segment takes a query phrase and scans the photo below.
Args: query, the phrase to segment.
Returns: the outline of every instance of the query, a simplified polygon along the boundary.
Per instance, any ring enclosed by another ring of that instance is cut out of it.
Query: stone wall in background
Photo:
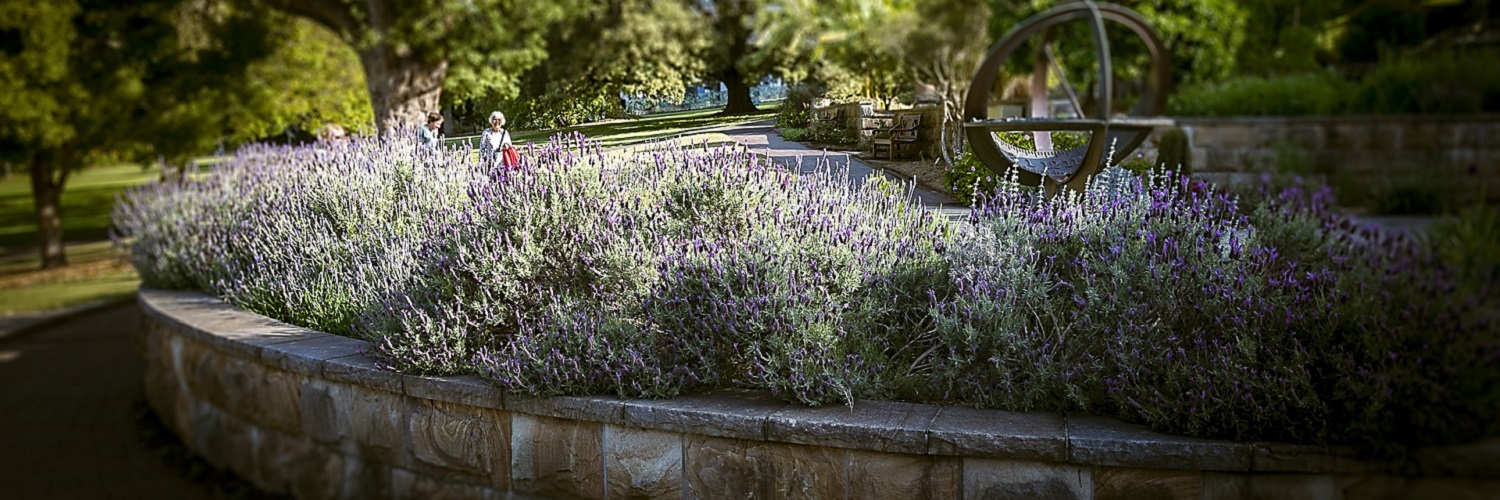
[[[1500,201],[1500,115],[1432,116],[1389,116],[1180,118],[1174,121],[1188,133],[1192,148],[1192,171],[1216,179],[1246,179],[1271,171],[1319,177],[1347,193],[1341,193],[1341,201],[1358,203],[1360,197],[1388,196],[1396,193],[1429,192],[1461,204],[1483,197],[1492,202]],[[1155,158],[1154,139],[1141,148],[1145,158]]]
[[[361,353],[369,343],[281,324],[194,292],[140,291],[145,322],[136,344],[146,363],[146,398],[161,418],[192,450],[270,493],[307,498],[508,498],[511,491],[553,498],[1021,498],[1075,499],[1494,498],[1500,495],[1500,441],[1424,451],[1405,463],[1357,459],[1347,449],[1267,443],[1241,443],[1163,435],[1107,418],[1009,412],[874,401],[824,408],[809,408],[780,401],[763,392],[729,390],[665,400],[623,400],[611,397],[535,397],[505,393],[472,376],[426,377],[387,372]]]

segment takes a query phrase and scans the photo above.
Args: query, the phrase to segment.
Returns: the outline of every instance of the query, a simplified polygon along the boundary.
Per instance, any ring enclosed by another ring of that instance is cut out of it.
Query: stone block
[[[1068,416],[1066,420],[1069,443],[1069,462],[1107,466],[1177,469],[1189,470],[1249,471],[1251,463],[1251,446],[1246,443],[1185,437],[1152,432],[1142,426],[1129,424],[1110,418],[1087,416]]]
[[[394,498],[392,491],[392,467],[385,462],[364,460],[353,457],[346,457],[344,463],[343,488],[341,497],[351,499],[374,498]]]
[[[407,395],[418,399],[427,399],[490,409],[504,409],[505,391],[490,384],[477,376],[469,375],[440,377],[403,375],[403,385]]]
[[[173,352],[174,371],[180,376],[186,390],[191,393],[188,397],[196,397],[224,408],[228,405],[229,390],[224,387],[223,375],[228,358],[221,353],[210,348],[206,344],[179,335],[171,340]]]
[[[504,412],[430,400],[412,400],[408,439],[410,443],[414,470],[438,474],[441,478],[488,485],[502,489],[510,488],[510,459],[508,417]]]
[[[1376,150],[1385,150],[1385,151],[1401,149],[1403,143],[1404,129],[1406,128],[1399,124],[1383,123],[1377,123],[1372,129],[1372,138],[1367,149]]]
[[[1244,474],[1225,473],[1221,472],[1204,471],[1202,474],[1201,499],[1243,499],[1248,497],[1250,489],[1249,483],[1252,476]]]
[[[1208,148],[1203,156],[1203,167],[1206,171],[1221,172],[1241,172],[1247,170],[1243,150],[1220,148]]]
[[[1412,121],[1404,123],[1402,148],[1410,150],[1448,149],[1456,146],[1458,142],[1458,128],[1451,124],[1425,120],[1423,121]]]
[[[359,385],[399,394],[404,392],[403,374],[380,368],[374,360],[362,354],[356,354],[322,361],[322,376],[331,381]]]
[[[1016,461],[964,458],[963,463],[963,498],[988,500],[1057,499],[1089,499],[1094,491],[1091,468],[1071,465]]]
[[[787,403],[763,391],[727,390],[701,394],[684,395],[668,400],[630,400],[623,404],[622,425],[717,437],[760,440],[766,437],[767,419],[776,412],[788,407]]]
[[[1261,147],[1270,147],[1287,146],[1308,149],[1319,149],[1324,147],[1325,141],[1325,127],[1318,124],[1297,124],[1288,126],[1276,139],[1257,145]]]
[[[399,465],[405,464],[405,435],[407,427],[407,399],[403,396],[361,386],[344,384],[333,384],[320,380],[308,380],[302,387],[301,416],[305,436],[314,442],[331,445],[345,453]]]
[[[273,431],[259,431],[255,455],[257,463],[258,475],[264,483],[257,484],[265,491],[283,494],[290,493],[299,498],[337,498],[341,493],[344,481],[344,457],[328,448],[316,445],[306,439],[289,436]]]
[[[253,359],[259,356],[261,346],[305,338],[310,335],[324,335],[328,334],[284,324],[241,309],[217,299],[198,292],[172,291],[142,289],[138,296],[143,310],[147,315],[178,326],[180,332],[191,339],[206,343],[224,352]]]
[[[1203,473],[1198,471],[1183,471],[1152,469],[1132,469],[1105,467],[1095,467],[1093,475],[1093,500],[1129,500],[1146,498],[1168,500],[1196,500],[1202,497]]]
[[[568,420],[513,412],[511,420],[511,473],[512,489],[523,492],[558,497],[603,498],[605,493],[603,453],[603,425],[597,422]]]
[[[938,407],[931,405],[876,401],[859,401],[852,406],[837,405],[813,408],[798,405],[786,407],[768,417],[767,439],[781,442],[898,453],[926,454],[928,429],[938,413]]]
[[[681,498],[683,477],[683,439],[681,435],[673,433],[619,426],[605,426],[603,439],[607,496],[613,498]]]
[[[1288,472],[1347,474],[1380,473],[1394,471],[1396,464],[1388,461],[1365,460],[1360,458],[1354,448],[1262,442],[1252,444],[1252,470],[1258,472],[1271,472],[1275,473]]]
[[[849,452],[849,489],[847,498],[884,498],[929,499],[960,498],[962,491],[962,459],[955,457],[936,457],[917,455],[884,453],[854,450]]]
[[[301,388],[306,376],[274,369],[255,361],[229,357],[224,362],[219,373],[219,387],[223,392],[225,410],[242,417],[256,425],[294,435],[302,435],[301,414]]]
[[[848,471],[846,450],[779,443],[685,435],[685,465],[684,498],[845,498]]]
[[[613,424],[623,424],[622,417],[625,400],[611,396],[566,396],[544,397],[521,394],[507,394],[504,399],[504,409],[513,412],[539,416]]]
[[[1373,124],[1345,121],[1328,124],[1325,128],[1325,148],[1336,150],[1360,150],[1367,149],[1375,137]]]
[[[1052,462],[1065,462],[1067,441],[1063,416],[1045,412],[1025,413],[974,409],[958,407],[944,407],[931,425],[929,439],[929,453],[1020,460],[1036,460]]]
[[[1496,143],[1491,142],[1487,142],[1490,130],[1500,125],[1495,123],[1468,123],[1455,127],[1455,146],[1462,148],[1482,149],[1495,147]]]
[[[1341,497],[1341,488],[1336,477],[1331,475],[1289,474],[1247,476],[1242,497],[1247,500],[1311,500],[1334,499]]]
[[[366,341],[330,334],[321,334],[290,341],[271,344],[262,347],[260,354],[262,362],[270,366],[283,370],[304,375],[321,376],[321,367],[324,360],[358,354],[361,349],[371,345]]]
[[[487,496],[486,488],[471,484],[439,480],[404,469],[396,468],[391,473],[392,491],[394,498],[403,498],[441,500],[484,500]]]
[[[1500,478],[1500,437],[1491,438],[1468,444],[1426,448],[1418,451],[1416,455],[1418,468],[1422,474],[1435,476],[1442,475],[1491,479]]]
[[[1385,490],[1373,489],[1346,490],[1345,499],[1354,500],[1398,497],[1413,500],[1493,500],[1500,497],[1500,477],[1493,476],[1486,479],[1442,477],[1412,478],[1395,478],[1394,481],[1399,482],[1400,488],[1395,495],[1390,494],[1390,489]]]
[[[1195,131],[1195,137],[1203,146],[1219,148],[1235,148],[1254,147],[1256,142],[1255,127],[1244,123],[1223,123],[1218,125],[1197,127]]]
[[[187,422],[189,436],[184,436],[184,442],[191,443],[191,447],[207,460],[217,466],[231,471],[241,477],[257,482],[258,476],[254,456],[257,445],[256,429],[244,421],[209,404],[200,404],[193,408],[194,413]]]

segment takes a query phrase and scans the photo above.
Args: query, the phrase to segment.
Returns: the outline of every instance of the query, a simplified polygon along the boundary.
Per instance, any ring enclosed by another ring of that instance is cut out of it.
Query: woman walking
[[[493,111],[490,116],[490,128],[484,129],[481,135],[480,148],[480,159],[484,165],[491,168],[502,167],[508,169],[516,167],[520,161],[512,142],[510,134],[504,127],[506,120],[504,114],[499,111]]]

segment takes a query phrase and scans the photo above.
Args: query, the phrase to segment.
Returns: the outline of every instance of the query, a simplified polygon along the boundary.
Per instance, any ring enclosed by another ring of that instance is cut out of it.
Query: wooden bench
[[[872,139],[872,156],[880,157],[882,150],[886,152],[888,159],[894,160],[899,150],[905,149],[910,150],[918,141],[921,115],[917,114],[899,115],[896,125],[883,134]]]

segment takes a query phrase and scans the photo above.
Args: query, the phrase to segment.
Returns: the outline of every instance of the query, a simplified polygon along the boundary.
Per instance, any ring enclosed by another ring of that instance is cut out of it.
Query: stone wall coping
[[[1421,114],[1321,115],[1287,116],[1174,116],[1168,117],[1181,126],[1207,123],[1220,124],[1242,123],[1247,124],[1282,123],[1326,123],[1357,124],[1373,126],[1388,124],[1420,122],[1449,122],[1478,124],[1500,122],[1500,114],[1435,114],[1429,115]]]
[[[1035,412],[1016,412],[881,401],[860,401],[850,406],[807,407],[782,401],[761,390],[721,390],[663,400],[623,399],[611,396],[537,396],[508,392],[472,375],[436,377],[401,374],[383,369],[363,352],[372,344],[277,322],[200,293],[141,288],[138,298],[144,313],[176,328],[176,332],[223,352],[289,372],[425,399],[504,411],[646,429],[746,440],[779,442],[890,453],[1038,461],[1096,466],[1239,472],[1365,474],[1419,474],[1431,476],[1500,477],[1500,438],[1470,444],[1420,450],[1412,462],[1362,459],[1349,448],[1261,442],[1238,442],[1168,435],[1106,417]]]

